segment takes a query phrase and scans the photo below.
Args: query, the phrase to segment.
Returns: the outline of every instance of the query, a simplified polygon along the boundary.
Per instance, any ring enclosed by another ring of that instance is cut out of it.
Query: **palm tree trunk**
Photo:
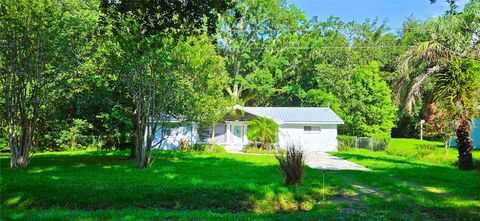
[[[472,155],[473,145],[472,139],[470,138],[471,124],[471,119],[465,116],[462,116],[460,120],[459,125],[456,130],[457,140],[457,144],[458,154],[459,152],[458,161],[459,159],[458,165],[461,170],[469,170],[473,169],[473,159]]]

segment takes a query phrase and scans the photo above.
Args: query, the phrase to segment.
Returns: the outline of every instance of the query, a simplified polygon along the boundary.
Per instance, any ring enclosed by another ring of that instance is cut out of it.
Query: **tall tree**
[[[135,155],[137,162],[137,167],[141,169],[149,166],[151,162],[151,151],[154,146],[159,145],[169,136],[165,132],[172,117],[179,120],[192,121],[203,115],[201,106],[205,99],[213,94],[220,94],[224,84],[224,59],[217,55],[214,47],[211,43],[206,34],[195,37],[187,37],[174,39],[175,33],[168,33],[156,34],[148,33],[148,28],[153,20],[146,21],[138,18],[138,14],[116,14],[115,20],[107,20],[110,25],[105,26],[103,47],[110,62],[105,64],[108,72],[117,72],[120,80],[128,87],[128,95],[134,105],[134,119]],[[161,134],[160,140],[154,141],[157,134]]]
[[[39,118],[39,114],[48,104],[49,95],[54,92],[58,83],[79,71],[80,65],[84,59],[84,49],[94,30],[98,17],[98,13],[94,13],[98,6],[95,1],[87,2],[74,0],[61,2],[53,0],[36,1],[32,0],[21,1],[15,0],[4,0],[0,6],[0,37],[3,47],[0,53],[0,65],[1,81],[5,97],[5,118],[7,122],[9,142],[11,153],[11,168],[24,167],[28,166],[33,142]]]
[[[478,46],[479,42],[478,38],[480,17],[480,1],[474,0],[466,5],[464,12],[457,14],[448,14],[431,22],[431,35],[428,41],[420,42],[399,58],[399,68],[403,74],[399,80],[399,86],[404,88],[405,93],[404,100],[407,111],[411,112],[415,103],[420,99],[426,84],[431,82],[431,89],[436,98],[429,102],[447,105],[446,109],[451,110],[457,117],[457,126],[456,130],[459,156],[459,168],[466,170],[473,168],[472,151],[473,147],[470,136],[471,124],[471,118],[478,114],[478,95],[480,88],[478,70],[479,50]]]
[[[154,20],[156,21],[146,28],[148,33],[159,33],[171,29],[180,30],[177,33],[178,36],[185,35],[199,34],[198,30],[206,27],[209,34],[214,34],[216,31],[216,23],[219,15],[232,6],[231,0],[190,0],[186,1],[180,0],[144,0],[140,1],[134,0],[101,0],[101,8],[106,12],[111,9],[122,14],[132,13],[137,14],[138,19],[145,21]]]
[[[221,53],[227,58],[227,69],[231,78],[230,85],[227,89],[228,94],[235,99],[240,99],[249,104],[264,104],[269,102],[261,99],[267,98],[275,92],[274,87],[275,80],[282,75],[282,71],[278,67],[279,62],[289,62],[285,59],[281,59],[281,46],[286,46],[279,43],[279,36],[286,35],[293,30],[297,30],[301,26],[305,19],[301,11],[292,6],[288,6],[284,0],[263,0],[259,1],[247,0],[239,0],[235,1],[235,7],[226,11],[219,19],[218,26],[217,43]],[[282,44],[289,44],[285,40]]]

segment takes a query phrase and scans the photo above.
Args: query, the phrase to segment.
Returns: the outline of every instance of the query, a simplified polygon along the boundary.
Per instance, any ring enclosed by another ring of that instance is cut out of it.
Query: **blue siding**
[[[476,118],[475,120],[474,118],[474,125],[471,136],[474,141],[474,147],[476,148],[480,148],[480,118]]]
[[[471,136],[473,140],[474,144],[474,148],[476,148],[480,149],[480,118],[477,118],[473,120],[472,130],[471,132]],[[456,140],[452,140],[451,142],[451,146],[456,146]]]

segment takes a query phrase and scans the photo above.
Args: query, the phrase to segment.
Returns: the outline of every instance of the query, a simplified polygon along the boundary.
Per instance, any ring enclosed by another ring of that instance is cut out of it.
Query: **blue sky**
[[[314,16],[318,16],[323,21],[331,15],[339,17],[345,21],[350,21],[354,20],[362,23],[366,18],[378,18],[380,22],[388,18],[388,26],[392,28],[400,28],[405,18],[411,15],[418,19],[425,20],[431,17],[439,16],[448,9],[448,5],[445,0],[437,0],[437,4],[430,4],[429,0],[287,0],[287,2],[295,5],[304,11],[308,19]],[[459,9],[463,9],[463,7],[468,0],[458,0]]]

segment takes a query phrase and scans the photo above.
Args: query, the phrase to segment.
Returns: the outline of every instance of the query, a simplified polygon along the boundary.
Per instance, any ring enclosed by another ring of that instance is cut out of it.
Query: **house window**
[[[307,133],[320,133],[321,131],[321,127],[319,126],[304,126],[304,132]]]

